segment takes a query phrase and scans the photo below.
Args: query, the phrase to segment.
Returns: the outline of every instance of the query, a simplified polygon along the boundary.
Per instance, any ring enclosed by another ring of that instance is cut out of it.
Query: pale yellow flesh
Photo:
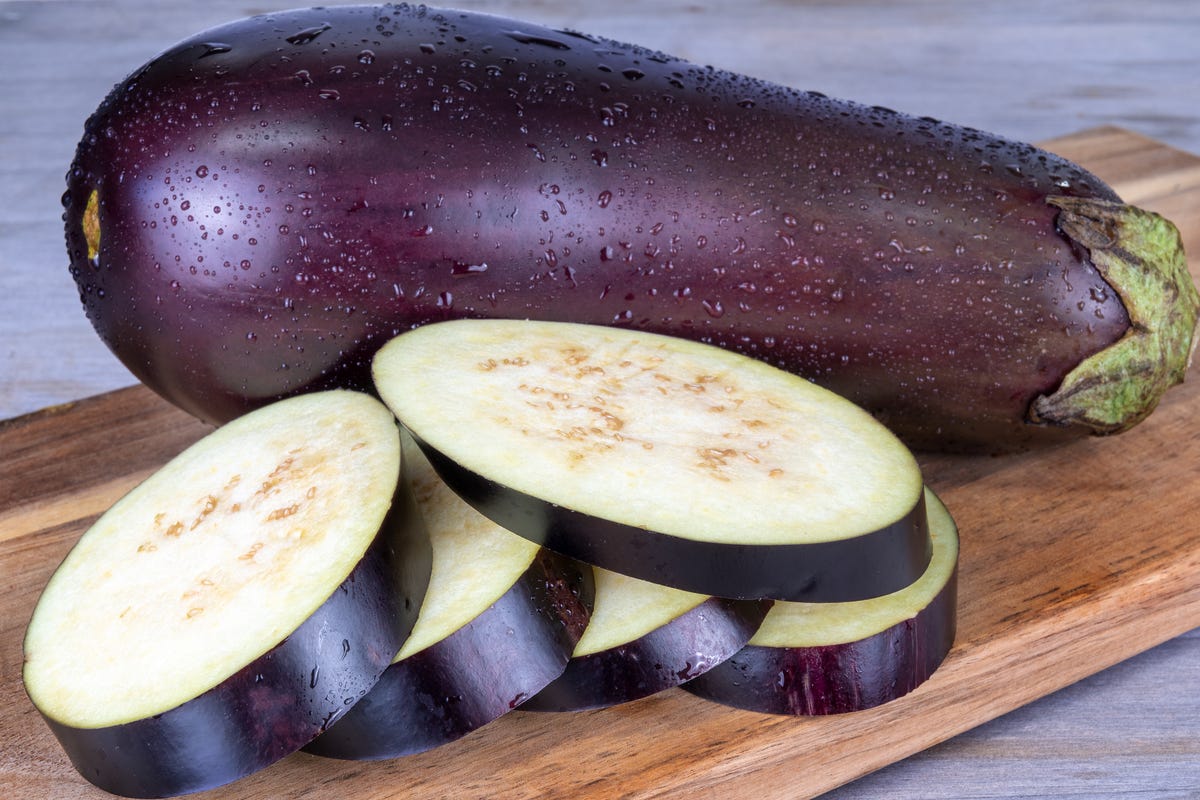
[[[350,574],[378,532],[389,509],[399,477],[401,444],[394,418],[382,404],[362,393],[333,391],[286,400],[232,421],[189,448],[121,499],[86,532],[50,580],[36,608],[25,642],[25,685],[35,705],[49,717],[75,728],[100,728],[133,721],[166,711],[212,688],[278,644],[314,612]]]
[[[573,653],[576,658],[609,650],[629,643],[654,631],[695,608],[709,598],[705,595],[678,590],[633,578],[595,567],[595,591],[594,608],[588,624]]]
[[[432,544],[432,571],[429,585],[414,630],[394,660],[399,661],[444,639],[480,615],[508,591],[529,568],[540,549],[537,545],[500,527],[476,511],[447,487],[412,440],[405,435],[403,447],[405,468]]]
[[[916,582],[894,593],[862,601],[837,603],[776,602],[749,644],[758,646],[788,648],[826,646],[860,641],[914,617],[931,602],[946,585],[954,571],[958,557],[958,538],[956,526],[947,509],[932,492],[926,491],[926,503],[933,550],[932,558],[924,573]]]
[[[403,423],[426,442],[466,468],[520,492],[597,517],[691,540],[761,544],[831,541],[872,532],[904,516],[920,499],[921,475],[912,454],[877,421],[847,401],[800,378],[743,356],[681,339],[604,327],[509,320],[463,320],[424,326],[394,339],[377,354],[373,368],[377,390]]]

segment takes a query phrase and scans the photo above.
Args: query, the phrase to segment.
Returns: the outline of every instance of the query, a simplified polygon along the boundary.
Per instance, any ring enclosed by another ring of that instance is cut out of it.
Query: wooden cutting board
[[[835,718],[780,718],[727,709],[675,690],[621,708],[575,714],[516,712],[443,749],[392,762],[346,763],[298,754],[230,787],[205,794],[206,798],[581,798],[693,796],[760,799],[811,797],[1034,700],[1200,624],[1200,447],[1200,376],[1172,391],[1149,421],[1121,437],[1083,441],[1047,452],[998,458],[930,456],[922,458],[929,484],[942,494],[962,531],[958,639],[946,662],[927,684],[905,698],[873,710]],[[21,640],[34,604],[52,570],[95,517],[148,473],[207,431],[201,425],[138,386],[0,423],[0,731],[0,794],[5,797],[106,798],[75,773],[25,695],[21,683]],[[1048,148],[1091,167],[1131,202],[1167,215],[1183,229],[1189,252],[1200,256],[1200,159],[1120,129],[1102,128],[1045,143]],[[1192,256],[1192,274],[1200,273],[1200,259]]]

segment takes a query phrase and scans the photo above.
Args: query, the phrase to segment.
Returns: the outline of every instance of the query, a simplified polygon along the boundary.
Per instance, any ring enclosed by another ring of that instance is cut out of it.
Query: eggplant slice
[[[887,594],[914,582],[924,571],[931,555],[918,464],[906,447],[875,419],[846,400],[784,371],[715,347],[651,333],[580,324],[510,320],[459,320],[423,326],[394,338],[374,357],[373,374],[380,395],[417,439],[444,480],[466,500],[503,527],[575,559],[651,582],[711,596],[845,602]]]
[[[553,711],[577,711],[606,707],[640,699],[681,684],[716,666],[742,649],[756,631],[774,601],[766,600],[735,600],[705,596],[661,586],[599,568],[595,572],[595,609],[564,673],[522,706],[524,710]]]
[[[376,686],[336,724],[304,749],[311,754],[347,759],[374,760],[414,754],[453,741],[512,710],[562,674],[589,619],[593,594],[591,568],[541,547],[498,526],[466,504],[445,485],[410,437],[403,437],[406,476],[428,530],[433,550],[433,569],[429,587],[414,630]]]
[[[359,392],[329,391],[282,401],[230,422],[190,447],[121,499],[84,534],[49,581],[35,609],[25,640],[24,682],[28,693],[82,776],[107,792],[134,797],[161,797],[202,790],[231,782],[301,748],[341,715],[374,685],[411,630],[431,573],[429,542],[400,479],[401,448],[396,421],[380,401]]]
[[[746,710],[785,715],[826,715],[863,710],[894,700],[917,688],[934,673],[952,647],[956,625],[957,566],[959,545],[956,526],[946,507],[927,489],[926,496],[934,554],[926,573],[911,586],[887,596],[858,602],[825,604],[776,603],[746,648],[732,658],[686,684],[683,688],[701,697]]]

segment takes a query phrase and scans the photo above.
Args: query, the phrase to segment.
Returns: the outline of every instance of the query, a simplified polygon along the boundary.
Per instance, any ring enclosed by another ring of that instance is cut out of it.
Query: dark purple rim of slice
[[[304,749],[311,754],[341,759],[376,760],[415,754],[451,742],[496,719],[524,702],[561,674],[588,622],[594,589],[592,568],[544,548],[508,591],[472,621],[440,641],[391,665],[374,688],[334,725]]]
[[[742,649],[757,630],[773,604],[772,600],[739,600],[709,597],[697,606],[635,640],[609,649],[573,658],[563,673],[522,706],[522,710],[545,711],[578,711],[607,707],[643,698],[682,684],[712,669]]]
[[[111,794],[140,798],[166,797],[214,788],[247,776],[302,748],[340,717],[374,686],[412,629],[429,580],[432,560],[431,544],[406,486],[396,492],[390,512],[358,564],[317,610],[281,642],[214,687],[160,714],[104,728],[80,729],[44,717],[76,769],[88,781]]]
[[[956,632],[957,566],[947,583],[920,613],[866,638],[847,643],[790,648],[750,645],[728,660],[686,684],[681,688],[705,699],[746,710],[783,715],[831,715],[868,709],[902,697],[924,683],[939,667],[951,649]]]
[[[521,492],[472,471],[433,448],[412,431],[414,437],[443,481],[478,511],[501,526],[536,543],[580,561],[654,583],[706,595],[745,599],[765,598],[805,602],[843,602],[867,599],[895,592],[918,580],[930,562],[932,549],[923,494],[904,516],[881,529],[843,540],[792,544],[741,544],[691,540],[588,515]]]

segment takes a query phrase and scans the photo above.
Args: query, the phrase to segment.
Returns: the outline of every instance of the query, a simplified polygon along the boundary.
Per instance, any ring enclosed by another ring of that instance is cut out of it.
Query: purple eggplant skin
[[[957,567],[946,585],[920,613],[862,640],[840,644],[796,648],[749,645],[740,652],[681,687],[700,697],[737,708],[771,714],[812,716],[847,713],[875,707],[904,696],[925,682],[943,662],[953,643],[956,631]]]
[[[972,129],[828,98],[693,64],[634,46],[488,15],[400,5],[296,10],[231,22],[174,45],[117,86],[86,123],[64,194],[67,249],[83,305],[98,334],[133,374],[165,398],[201,418],[219,423],[281,396],[337,385],[370,392],[370,356],[391,337],[426,322],[462,317],[533,318],[638,327],[727,347],[812,379],[873,411],[913,447],[999,451],[1128,428],[1149,413],[1166,387],[1183,379],[1199,302],[1173,227],[1163,219],[1124,205],[1097,177],[1051,153]],[[1139,291],[1109,270],[1110,255],[1159,281]],[[1170,345],[1140,349],[1140,334],[1161,329]],[[1100,353],[1115,353],[1114,363],[1083,365]]]
[[[304,749],[315,755],[354,760],[382,760],[423,752],[455,740],[515,709],[563,672],[590,616],[593,593],[592,568],[543,549],[520,579],[501,598],[477,618],[444,639],[390,666],[377,685],[336,723]]]
[[[300,749],[339,719],[373,687],[412,629],[429,580],[433,550],[404,483],[379,534],[343,584],[291,635],[214,688],[160,715],[106,728],[79,729],[45,718],[79,774],[98,787],[115,795],[138,798],[168,797],[215,788],[251,774]]]
[[[868,599],[897,591],[917,580],[929,565],[932,550],[924,497],[905,515],[884,528],[851,539],[801,544],[746,545],[685,539],[585,514],[512,489],[460,465],[412,434],[441,479],[472,507],[505,529],[569,557],[639,579],[687,591],[735,599],[770,599],[807,602],[844,602]]]
[[[706,672],[741,651],[756,631],[773,604],[771,600],[735,600],[711,597],[693,609],[635,640],[611,649],[573,658],[560,676],[523,704],[522,710],[568,712],[608,707],[640,699],[680,685]]]

